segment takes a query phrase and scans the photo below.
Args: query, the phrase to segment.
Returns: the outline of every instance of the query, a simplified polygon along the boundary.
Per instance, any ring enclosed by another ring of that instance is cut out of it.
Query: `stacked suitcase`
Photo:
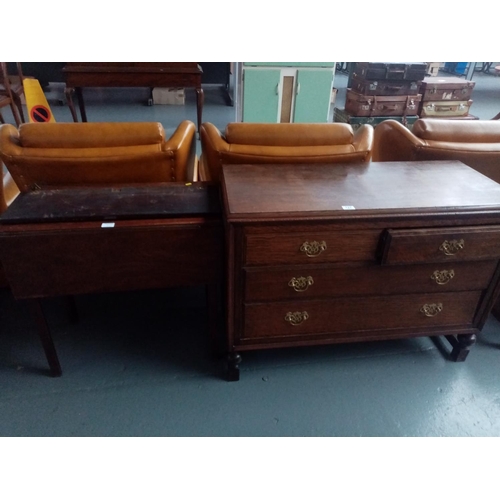
[[[347,88],[345,110],[334,109],[334,121],[342,121],[358,126],[365,123],[376,125],[385,119],[395,119],[410,127],[417,118],[421,99],[419,92],[420,84],[426,75],[427,67],[426,63],[359,62],[354,64]]]
[[[420,90],[422,97],[418,114],[422,118],[466,119],[476,119],[478,118],[468,113],[473,102],[471,97],[475,82],[465,80],[458,77],[427,77],[423,80]]]

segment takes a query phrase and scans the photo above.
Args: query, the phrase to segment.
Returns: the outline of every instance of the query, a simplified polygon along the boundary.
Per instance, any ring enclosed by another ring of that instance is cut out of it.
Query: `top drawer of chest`
[[[245,234],[245,256],[244,261],[246,265],[267,265],[321,263],[355,261],[373,262],[377,260],[377,249],[381,234],[381,230],[345,231],[321,230],[315,231],[308,231],[300,232],[259,234],[249,233]]]
[[[381,264],[400,264],[426,262],[437,262],[500,259],[500,226],[484,226],[478,227],[444,228],[435,229],[387,230],[383,233],[381,248]]]

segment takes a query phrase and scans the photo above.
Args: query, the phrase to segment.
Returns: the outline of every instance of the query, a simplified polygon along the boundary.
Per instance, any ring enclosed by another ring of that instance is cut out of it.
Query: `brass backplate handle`
[[[452,279],[454,278],[455,274],[454,269],[449,269],[451,270],[440,270],[442,271],[437,270],[432,273],[431,278],[433,280],[439,285],[443,285],[447,283]]]
[[[307,320],[309,318],[309,314],[305,311],[303,312],[288,312],[285,317],[285,321],[289,322],[291,325],[296,326]]]
[[[445,240],[438,249],[441,251],[446,255],[451,256],[464,249],[465,243],[463,239],[459,239],[461,240],[449,240],[451,241]]]
[[[314,241],[310,242],[306,241],[300,246],[300,251],[305,253],[309,257],[316,257],[325,250],[326,250],[327,246],[325,241],[317,242],[319,241]]]
[[[310,276],[306,276],[308,277],[302,277],[296,278],[294,277],[289,281],[288,286],[292,287],[296,292],[302,292],[306,291],[309,287],[309,286],[314,284],[314,279]]]
[[[424,314],[425,316],[430,317],[436,316],[439,313],[443,310],[443,304],[441,303],[435,303],[431,304],[425,304],[421,307],[420,312]]]

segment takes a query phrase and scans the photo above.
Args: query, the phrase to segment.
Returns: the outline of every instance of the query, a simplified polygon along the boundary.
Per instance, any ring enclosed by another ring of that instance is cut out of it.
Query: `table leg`
[[[40,299],[28,299],[28,303],[31,313],[35,320],[37,325],[40,338],[50,369],[51,375],[57,377],[62,375],[62,371],[47,321],[44,314]]]
[[[451,343],[453,349],[451,355],[451,359],[458,362],[465,361],[468,355],[471,348],[476,342],[476,334],[458,334],[457,336],[449,335],[446,336],[447,340]]]
[[[204,102],[204,92],[201,86],[196,88],[197,100],[197,117],[198,129],[198,133],[200,133],[202,120],[202,113]]]
[[[83,92],[81,87],[76,87],[76,93],[78,98],[80,111],[82,122],[87,122],[87,118],[83,97]]]
[[[65,90],[66,99],[74,122],[78,122],[78,119],[74,105],[73,99],[72,97],[75,90],[73,87],[66,87]]]

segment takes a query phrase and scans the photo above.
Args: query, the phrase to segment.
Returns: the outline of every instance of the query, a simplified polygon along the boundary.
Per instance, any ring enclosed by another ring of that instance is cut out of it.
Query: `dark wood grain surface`
[[[95,188],[97,187],[80,188],[48,189],[21,193],[0,218],[0,223],[9,224],[36,222],[107,220],[141,219],[146,218],[190,217],[198,215],[221,215],[221,206],[218,185],[200,182],[186,185],[182,183],[167,183],[150,185]]]
[[[227,214],[229,221],[241,217],[257,215],[268,218],[286,217],[292,213],[299,218],[336,212],[343,213],[343,217],[357,217],[359,211],[429,211],[437,207],[465,211],[470,208],[484,207],[496,210],[500,207],[500,185],[460,162],[454,161],[433,162],[392,162],[357,165],[252,165],[227,165],[223,167],[223,177],[232,188],[227,193]]]

